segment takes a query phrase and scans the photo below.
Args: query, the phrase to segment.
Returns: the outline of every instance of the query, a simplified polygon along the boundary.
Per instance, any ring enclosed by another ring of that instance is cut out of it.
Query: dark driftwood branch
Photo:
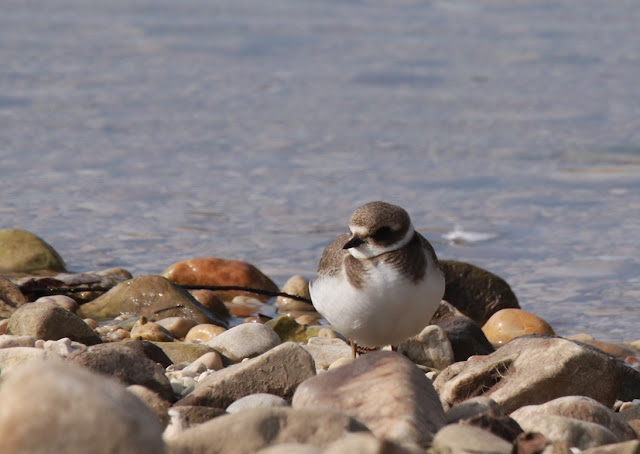
[[[218,286],[196,285],[180,285],[180,287],[189,290],[197,290],[202,289],[216,291],[230,291],[234,290],[241,291],[274,297],[280,296],[312,304],[310,299],[297,295],[280,292],[241,286]],[[99,291],[105,292],[109,291],[112,287],[95,286],[59,287],[51,285],[45,285],[41,286],[31,286],[20,289],[23,294],[28,295],[28,294],[51,295],[65,293],[73,293]]]

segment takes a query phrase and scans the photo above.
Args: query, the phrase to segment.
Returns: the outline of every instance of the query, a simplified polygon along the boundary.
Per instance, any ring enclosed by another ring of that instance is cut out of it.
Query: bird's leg
[[[354,359],[356,358],[357,352],[357,347],[354,341],[350,339],[350,344],[352,352],[353,358]]]

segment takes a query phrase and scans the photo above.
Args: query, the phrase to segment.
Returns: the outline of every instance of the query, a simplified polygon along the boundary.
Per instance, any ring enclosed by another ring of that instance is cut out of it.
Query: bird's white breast
[[[383,262],[379,262],[374,266],[369,267],[366,278],[360,288],[354,288],[348,280],[343,266],[339,273],[333,276],[319,276],[310,287],[312,301],[317,309],[337,331],[363,346],[378,346],[392,344],[397,344],[418,333],[427,325],[437,308],[444,292],[444,278],[441,271],[433,263],[429,263],[424,279],[415,284],[401,274],[397,268]]]

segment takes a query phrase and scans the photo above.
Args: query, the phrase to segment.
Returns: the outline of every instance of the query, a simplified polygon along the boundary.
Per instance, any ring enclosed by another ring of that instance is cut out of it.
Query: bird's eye
[[[384,226],[380,228],[372,235],[373,240],[380,241],[387,239],[391,233],[391,229],[387,226]]]

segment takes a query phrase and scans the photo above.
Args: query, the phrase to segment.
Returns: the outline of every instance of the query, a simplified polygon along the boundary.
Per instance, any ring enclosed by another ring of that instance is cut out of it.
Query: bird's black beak
[[[364,243],[364,240],[359,237],[355,234],[343,247],[343,249],[348,249],[356,247]]]

